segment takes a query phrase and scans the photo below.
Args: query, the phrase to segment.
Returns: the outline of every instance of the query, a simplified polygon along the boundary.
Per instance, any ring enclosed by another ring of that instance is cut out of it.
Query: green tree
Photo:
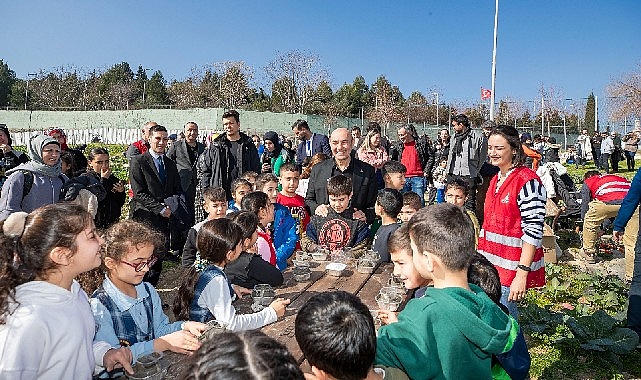
[[[334,103],[333,92],[329,83],[325,80],[322,80],[318,86],[315,91],[311,101],[308,104],[306,112],[313,114],[326,114],[328,107],[332,103],[332,112],[335,113],[338,111],[338,107]]]
[[[249,109],[251,110],[263,112],[271,110],[271,99],[268,94],[267,95],[262,87],[257,90],[255,88],[249,98]]]
[[[592,92],[588,97],[586,105],[584,123],[583,128],[588,130],[589,134],[592,135],[595,130],[595,97]]]
[[[113,66],[102,74],[97,85],[98,94],[101,103],[100,108],[105,109],[128,109],[135,99],[135,90],[133,82],[134,74],[127,62],[122,62]]]
[[[11,92],[13,86],[16,81],[16,75],[14,71],[10,69],[7,63],[0,59],[0,106],[7,106],[10,104]]]
[[[146,99],[145,104],[152,105],[168,105],[170,102],[166,86],[166,82],[163,76],[161,71],[157,70],[152,76],[147,83],[146,88]]]

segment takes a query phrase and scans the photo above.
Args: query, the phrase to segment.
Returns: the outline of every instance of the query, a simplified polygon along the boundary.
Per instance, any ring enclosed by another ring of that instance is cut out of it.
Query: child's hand
[[[318,205],[315,211],[315,215],[318,215],[322,217],[326,217],[328,213],[328,208],[330,207],[326,204],[320,204],[322,205]]]
[[[378,310],[378,314],[377,314],[383,324],[388,325],[392,323],[394,323],[398,321],[397,313],[395,312],[384,310]]]
[[[276,298],[269,306],[275,310],[278,317],[282,317],[284,315],[286,306],[287,305],[291,302],[289,299]]]
[[[181,330],[168,334],[154,340],[154,351],[164,351],[169,350],[178,353],[187,354],[199,348],[200,347],[200,343],[197,337],[187,331]]]
[[[129,374],[133,374],[133,370],[131,364],[133,357],[131,350],[127,347],[122,347],[117,349],[113,348],[108,350],[103,357],[103,365],[109,372],[116,368],[122,368]]]
[[[252,293],[252,290],[236,285],[232,285],[232,288],[239,299],[243,297],[243,295],[248,295]]]
[[[188,332],[197,337],[201,335],[207,328],[207,325],[203,323],[194,321],[186,321],[183,326],[183,330]]]

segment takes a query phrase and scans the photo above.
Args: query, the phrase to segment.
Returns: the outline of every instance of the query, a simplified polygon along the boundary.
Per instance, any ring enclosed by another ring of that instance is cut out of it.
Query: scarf
[[[56,133],[58,133],[64,138],[65,142],[61,144],[60,145],[62,151],[67,151],[69,148],[66,142],[67,136],[63,129],[56,127],[50,127],[45,133],[46,135],[51,136]]]
[[[470,135],[471,129],[472,128],[467,128],[464,132],[460,133],[455,133],[454,137],[455,141],[455,143],[453,148],[453,152],[456,156],[457,155],[462,153],[462,141]]]
[[[7,175],[17,171],[26,170],[31,172],[37,174],[49,177],[59,177],[62,173],[60,158],[55,165],[51,166],[44,164],[42,157],[42,151],[46,145],[52,144],[61,145],[54,138],[44,135],[36,135],[31,138],[29,142],[29,156],[31,157],[31,161],[20,165],[6,172]]]

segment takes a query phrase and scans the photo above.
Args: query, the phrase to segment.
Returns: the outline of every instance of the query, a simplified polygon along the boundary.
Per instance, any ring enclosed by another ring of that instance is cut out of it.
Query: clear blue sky
[[[104,69],[122,61],[129,62],[134,71],[138,65],[161,70],[167,80],[185,78],[192,67],[220,61],[241,60],[254,67],[259,77],[263,68],[277,53],[293,49],[305,49],[318,54],[331,73],[334,90],[361,74],[370,85],[382,73],[408,97],[412,91],[439,90],[442,101],[478,101],[481,86],[490,88],[495,0],[383,1],[311,0],[198,1],[48,0],[6,0],[2,6],[0,57],[23,79],[30,72],[67,65],[90,69]],[[558,89],[565,98],[584,98],[592,91],[599,96],[605,96],[605,88],[612,79],[635,69],[641,61],[641,0],[500,0],[496,98],[535,99],[541,85]]]

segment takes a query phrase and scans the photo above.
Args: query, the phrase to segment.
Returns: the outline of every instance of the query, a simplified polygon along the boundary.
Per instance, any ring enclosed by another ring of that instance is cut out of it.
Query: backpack
[[[22,202],[32,189],[34,181],[34,176],[32,172],[27,170],[21,170],[22,173],[24,177],[23,186],[22,196],[21,201]],[[64,176],[61,173],[58,177],[62,182],[64,184],[66,180]]]

